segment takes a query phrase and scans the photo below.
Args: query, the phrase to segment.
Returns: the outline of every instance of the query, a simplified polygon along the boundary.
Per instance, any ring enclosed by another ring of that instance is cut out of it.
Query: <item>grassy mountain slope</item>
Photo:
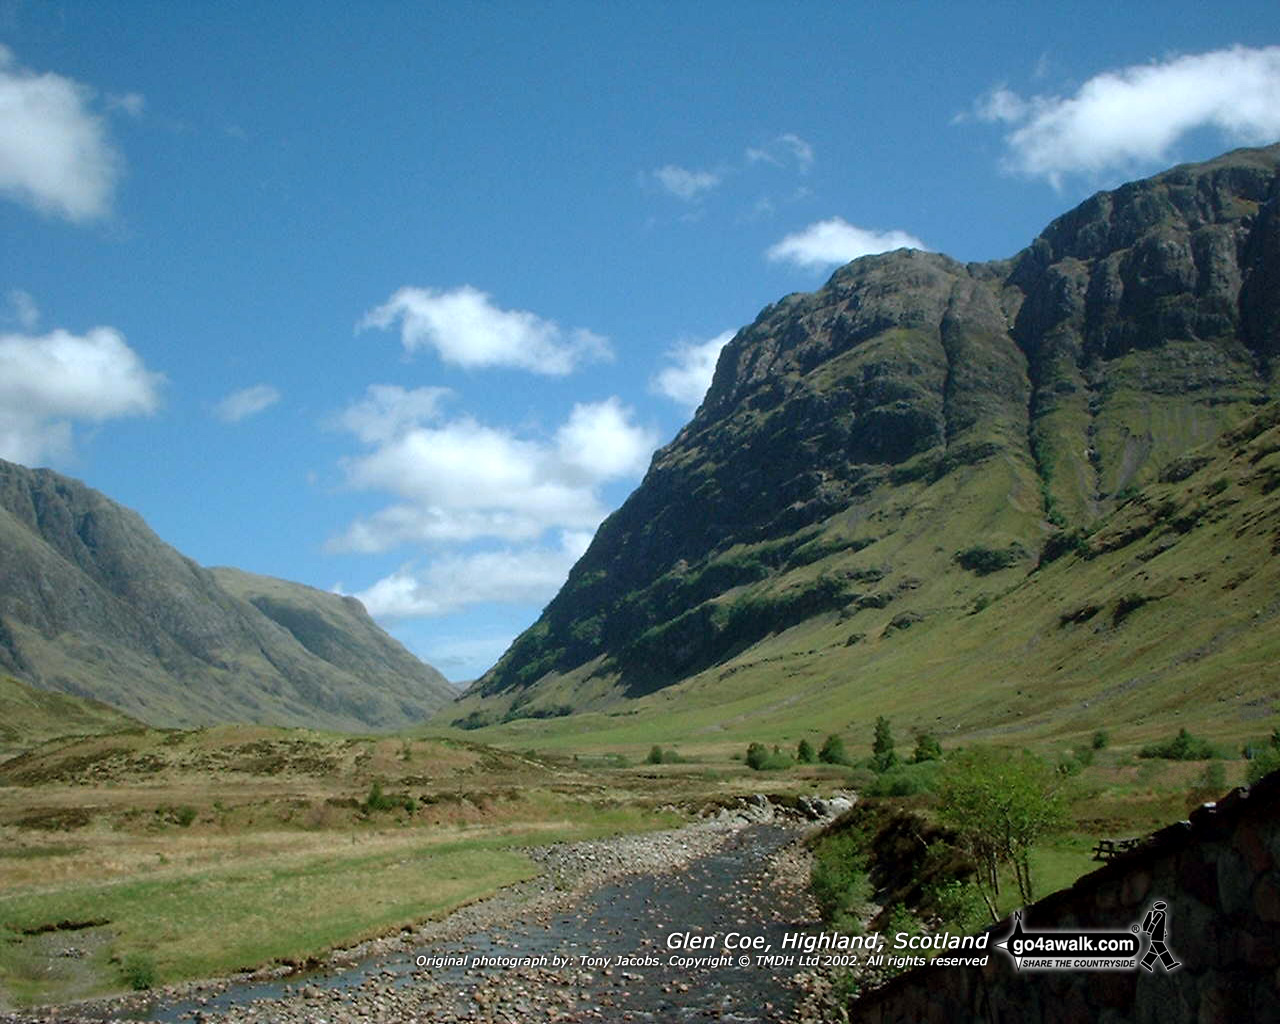
[[[1242,422],[1280,392],[1275,359],[1280,343],[1280,146],[1237,152],[1098,195],[1053,224],[1012,261],[964,265],[937,254],[903,251],[858,260],[837,271],[823,289],[769,306],[725,348],[704,405],[670,445],[658,452],[640,489],[608,520],[543,615],[445,717],[472,724],[577,711],[676,707],[688,725],[705,698],[708,728],[783,700],[789,716],[826,720],[836,694],[867,689],[867,672],[889,672],[895,694],[914,690],[929,636],[952,629],[931,686],[943,685],[982,617],[968,613],[1017,585],[1042,557],[1096,526],[1180,455]],[[1023,679],[1022,657],[988,661],[983,674]],[[954,709],[986,707],[957,691]],[[1009,650],[987,642],[978,660]]]
[[[876,716],[889,715],[899,736],[934,731],[947,743],[1002,738],[1025,742],[1079,743],[1100,728],[1118,730],[1131,742],[1167,737],[1181,727],[1224,742],[1268,733],[1280,711],[1280,445],[1280,405],[1273,404],[1214,442],[1169,463],[1162,476],[1091,527],[1072,536],[1047,564],[947,577],[947,581],[902,591],[887,607],[847,608],[810,617],[679,683],[642,698],[547,721],[518,718],[480,733],[490,740],[552,748],[629,747],[680,740],[685,751],[740,746],[752,739],[789,743],[838,731],[868,746]],[[572,700],[580,680],[568,676],[543,682],[547,701]],[[955,495],[936,484],[918,494],[929,505]]]
[[[0,675],[0,759],[54,738],[76,735],[93,735],[140,727],[141,723],[100,702],[34,689],[7,675]]]
[[[361,729],[402,727],[422,720],[453,695],[443,678],[375,627],[357,603],[294,584],[203,568],[162,542],[137,515],[71,478],[0,461],[0,669],[34,686],[103,701],[153,725],[189,725],[232,720]]]

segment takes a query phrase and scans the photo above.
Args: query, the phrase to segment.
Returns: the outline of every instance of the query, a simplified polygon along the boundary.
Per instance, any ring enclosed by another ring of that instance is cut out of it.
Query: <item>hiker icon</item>
[[[1164,901],[1156,901],[1148,911],[1141,924],[1141,931],[1150,937],[1150,947],[1140,962],[1142,967],[1151,972],[1155,961],[1159,959],[1167,974],[1180,967],[1180,962],[1174,960],[1166,944],[1166,934],[1167,906]],[[1133,930],[1138,930],[1136,925]]]

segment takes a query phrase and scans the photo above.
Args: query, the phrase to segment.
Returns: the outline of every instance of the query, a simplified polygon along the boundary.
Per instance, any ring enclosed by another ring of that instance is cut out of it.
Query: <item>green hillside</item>
[[[1280,342],[1280,146],[1238,152],[1100,194],[1060,219],[1012,261],[964,265],[937,254],[903,251],[858,260],[836,272],[823,290],[770,305],[725,348],[707,397],[691,423],[658,455],[640,488],[606,523],[543,615],[442,720],[566,743],[587,733],[601,743],[697,737],[738,741],[767,728],[793,736],[862,726],[891,712],[908,725],[972,735],[1012,729],[1057,734],[1123,721],[1142,731],[1193,713],[1229,733],[1273,712],[1280,686],[1265,666],[1274,663],[1274,497],[1268,489]]]

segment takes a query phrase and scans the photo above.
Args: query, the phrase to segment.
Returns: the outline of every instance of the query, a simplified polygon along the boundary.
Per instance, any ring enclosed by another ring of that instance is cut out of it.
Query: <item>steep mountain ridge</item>
[[[765,309],[724,348],[706,399],[690,423],[655,458],[641,486],[605,524],[542,616],[468,693],[459,709],[471,723],[595,707],[658,690],[733,660],[784,629],[857,618],[859,632],[875,643],[926,618],[960,614],[1033,568],[1042,548],[1097,522],[1181,452],[1208,442],[1279,393],[1280,146],[1237,152],[1098,194],[1058,220],[1013,260],[965,265],[939,254],[906,250],[863,258],[839,269],[819,292],[789,296]]]
[[[0,461],[0,669],[37,687],[98,699],[154,725],[190,725],[232,720],[359,729],[403,727],[420,721],[454,695],[444,678],[375,627],[358,602],[298,585],[225,570],[206,570],[159,539],[139,516],[72,478]],[[253,598],[270,593],[265,612]]]

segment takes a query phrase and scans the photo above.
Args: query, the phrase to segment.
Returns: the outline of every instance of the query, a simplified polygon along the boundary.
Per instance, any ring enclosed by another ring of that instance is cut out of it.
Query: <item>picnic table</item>
[[[1099,839],[1093,851],[1093,861],[1109,861],[1120,854],[1136,848],[1143,840],[1139,837],[1119,839]]]

